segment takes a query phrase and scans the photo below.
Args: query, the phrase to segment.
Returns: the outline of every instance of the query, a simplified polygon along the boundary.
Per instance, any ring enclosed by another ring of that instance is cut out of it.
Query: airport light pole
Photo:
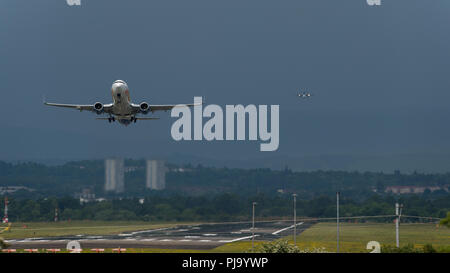
[[[340,234],[339,229],[339,201],[340,193],[338,192],[336,193],[337,199],[337,253],[339,253],[339,232]]]
[[[255,207],[257,203],[258,202],[253,202],[252,205],[252,251],[254,248],[254,236],[255,220]]]
[[[293,194],[294,200],[294,245],[296,245],[296,200],[297,194]]]
[[[396,226],[396,247],[399,248],[399,225],[401,214],[401,212],[403,205],[401,205],[398,203],[396,203],[395,206],[395,210],[396,220],[395,218]]]

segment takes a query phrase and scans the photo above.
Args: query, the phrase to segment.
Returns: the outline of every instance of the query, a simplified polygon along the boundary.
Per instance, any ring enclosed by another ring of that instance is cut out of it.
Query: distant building
[[[104,198],[89,199],[85,199],[81,198],[78,200],[80,200],[80,204],[90,203],[95,202],[102,202],[108,200]]]
[[[0,187],[0,195],[9,194],[13,193],[17,191],[22,190],[28,191],[31,192],[36,190],[27,187],[21,186],[6,186],[4,187]]]
[[[106,159],[105,162],[105,191],[109,191],[109,192],[113,191],[117,193],[120,193],[124,191],[124,160],[122,159]]]
[[[129,166],[124,168],[125,173],[135,172],[136,171],[142,168],[143,167],[135,166]]]
[[[179,167],[175,167],[177,168],[173,168],[169,169],[169,171],[174,172],[189,172],[193,170],[191,169],[190,169]]]
[[[158,160],[147,160],[146,165],[146,188],[152,189],[155,190],[161,190],[165,189],[165,179],[166,169],[164,161]]]
[[[386,193],[401,194],[421,194],[425,192],[426,190],[430,190],[432,192],[439,190],[443,190],[448,191],[447,187],[431,186],[387,186],[385,190]]]
[[[95,194],[94,194],[92,189],[90,188],[83,188],[81,192],[82,193],[76,193],[75,196],[77,198],[79,198],[80,202],[81,203],[85,203],[92,202],[96,200]]]

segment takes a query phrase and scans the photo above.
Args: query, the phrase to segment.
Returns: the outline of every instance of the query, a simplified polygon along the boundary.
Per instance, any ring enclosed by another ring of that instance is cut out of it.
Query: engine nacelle
[[[147,113],[150,109],[149,104],[147,102],[144,102],[140,103],[140,111],[143,113]]]
[[[103,104],[99,102],[96,102],[94,105],[94,110],[95,110],[97,114],[101,114],[103,111]]]

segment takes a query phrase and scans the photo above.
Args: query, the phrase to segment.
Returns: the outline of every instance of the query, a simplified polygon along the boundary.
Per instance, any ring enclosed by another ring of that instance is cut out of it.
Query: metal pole
[[[340,193],[338,192],[336,193],[337,197],[337,253],[339,253],[339,234],[340,236],[339,227],[339,199]]]
[[[293,194],[294,200],[294,245],[296,245],[296,198],[297,194]]]
[[[255,220],[255,205],[258,203],[254,202],[253,201],[252,218],[252,251],[254,248],[254,236]]]
[[[8,199],[9,198],[5,197],[5,201],[3,202],[5,202],[4,213],[4,218],[2,219],[2,223],[7,223],[9,222],[8,217]]]
[[[395,210],[396,220],[395,218],[396,226],[396,247],[399,248],[399,205],[397,202],[395,205]]]

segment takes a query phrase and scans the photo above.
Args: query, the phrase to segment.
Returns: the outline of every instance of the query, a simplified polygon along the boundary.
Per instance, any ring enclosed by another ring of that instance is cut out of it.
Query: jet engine
[[[145,102],[141,102],[143,103],[140,103],[140,111],[143,113],[147,113],[150,109],[149,104]]]
[[[97,114],[101,114],[103,111],[103,104],[99,102],[96,102],[94,105],[94,110],[95,110]]]

